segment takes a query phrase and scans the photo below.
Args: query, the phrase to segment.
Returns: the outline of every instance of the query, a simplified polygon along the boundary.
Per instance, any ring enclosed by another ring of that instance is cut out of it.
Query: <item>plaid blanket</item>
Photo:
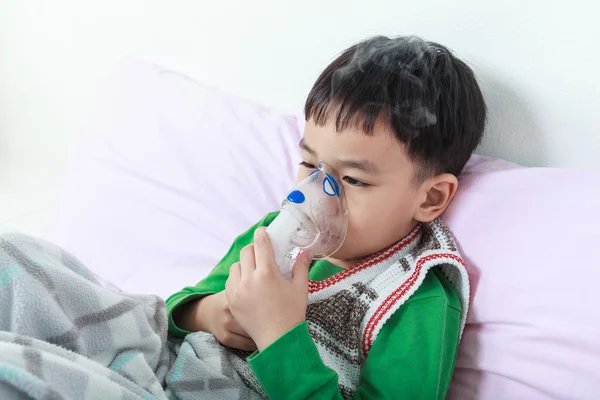
[[[67,252],[49,243],[18,234],[2,234],[0,238],[0,399],[183,399],[213,398],[224,399],[252,399],[259,396],[245,386],[231,365],[230,353],[209,334],[200,332],[189,335],[183,342],[167,339],[167,313],[164,301],[157,296],[127,294],[111,288]]]

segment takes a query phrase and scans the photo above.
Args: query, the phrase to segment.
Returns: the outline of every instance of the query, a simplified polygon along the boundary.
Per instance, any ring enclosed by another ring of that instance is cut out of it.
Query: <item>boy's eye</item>
[[[366,187],[370,185],[366,183],[353,178],[348,176],[346,176],[342,179],[347,183],[352,186],[359,187]]]
[[[309,163],[305,161],[303,161],[299,164],[302,166],[309,169],[315,169],[316,167],[312,164]]]

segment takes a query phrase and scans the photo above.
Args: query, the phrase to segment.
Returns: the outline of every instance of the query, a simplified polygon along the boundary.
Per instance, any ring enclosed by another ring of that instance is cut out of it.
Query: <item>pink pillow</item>
[[[517,169],[502,162],[475,157],[461,180],[461,189],[444,218],[455,235],[471,276],[472,302],[448,398],[457,400],[480,399],[597,399],[600,393],[600,292],[600,262],[593,251],[600,238],[598,211],[600,207],[600,173],[532,168]]]
[[[276,210],[295,179],[298,145],[304,121],[290,115],[282,115],[201,85],[186,77],[133,59],[127,59],[118,65],[104,83],[88,123],[84,143],[71,165],[61,191],[59,204],[47,235],[53,241],[67,248],[105,279],[126,291],[155,293],[165,297],[203,278],[227,251],[235,237],[270,212]]]
[[[107,79],[91,117],[85,142],[69,169],[49,238],[70,250],[103,277],[127,291],[151,292],[166,296],[204,277],[228,248],[234,237],[268,212],[278,208],[281,199],[293,183],[303,120],[292,116],[281,115],[200,85],[181,75],[133,60],[126,60]],[[596,399],[600,390],[600,293],[597,289],[600,262],[592,251],[600,235],[597,212],[600,208],[600,173],[549,169],[526,169],[504,161],[475,156],[466,168],[457,197],[445,217],[465,257],[472,281],[472,304],[448,398],[457,400],[480,399]]]

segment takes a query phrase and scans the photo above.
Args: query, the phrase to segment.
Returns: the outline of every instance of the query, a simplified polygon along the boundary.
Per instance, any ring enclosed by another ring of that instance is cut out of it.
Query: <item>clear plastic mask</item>
[[[325,258],[335,253],[342,245],[346,236],[348,220],[348,215],[343,186],[335,170],[325,163],[320,163],[317,169],[293,188],[283,202],[280,213],[267,229],[273,245],[276,261],[283,275],[287,278],[291,277],[291,270],[294,261],[300,250],[307,249],[311,251],[316,259]]]

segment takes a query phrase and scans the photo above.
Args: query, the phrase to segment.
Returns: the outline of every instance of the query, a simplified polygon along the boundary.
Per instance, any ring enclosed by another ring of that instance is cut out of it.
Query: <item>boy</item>
[[[291,282],[279,275],[265,228],[278,214],[270,214],[235,240],[229,252],[207,278],[167,299],[169,314],[169,333],[179,338],[194,332],[208,332],[226,347],[235,371],[252,391],[273,399],[336,398],[377,398],[444,399],[450,382],[468,304],[468,284],[445,275],[453,264],[464,273],[453,239],[438,218],[450,203],[458,187],[457,177],[482,138],[487,113],[484,99],[471,69],[441,45],[410,37],[394,38],[376,37],[349,48],[325,69],[310,92],[305,106],[306,128],[300,145],[303,159],[297,178],[302,181],[322,160],[336,169],[343,181],[349,213],[348,234],[342,247],[329,258],[312,262],[311,255],[305,252],[297,258]]]

